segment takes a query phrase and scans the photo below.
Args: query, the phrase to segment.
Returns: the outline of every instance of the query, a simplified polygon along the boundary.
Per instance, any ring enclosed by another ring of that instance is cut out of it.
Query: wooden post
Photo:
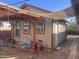
[[[35,21],[31,18],[30,17],[33,27],[33,35],[32,44],[32,48],[35,52],[36,45],[35,34]]]

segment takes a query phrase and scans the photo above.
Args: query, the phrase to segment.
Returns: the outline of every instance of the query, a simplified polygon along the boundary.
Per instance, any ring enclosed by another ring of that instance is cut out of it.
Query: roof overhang
[[[0,1],[0,18],[5,18],[11,16],[15,17],[13,16],[18,15],[23,15],[28,16],[26,15],[37,18],[41,18],[41,16],[31,13],[29,11],[18,8],[11,6],[7,4],[1,3]]]

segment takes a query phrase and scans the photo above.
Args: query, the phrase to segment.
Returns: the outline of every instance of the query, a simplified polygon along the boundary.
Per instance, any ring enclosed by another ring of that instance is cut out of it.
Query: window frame
[[[20,37],[20,32],[21,28],[20,21],[15,21],[14,26],[15,24],[15,35],[16,37]],[[19,35],[16,35],[16,31],[18,30],[19,31]],[[17,29],[17,24],[16,26],[17,22],[19,25],[19,29]]]
[[[45,34],[45,20],[36,20],[35,23],[35,33],[38,34]],[[43,22],[43,32],[40,32],[36,31],[36,22]]]
[[[31,21],[25,20],[24,20],[22,24],[23,30],[23,34],[29,34],[30,32],[30,27],[31,29],[30,22]],[[24,22],[29,22],[29,27],[28,32],[24,32]]]

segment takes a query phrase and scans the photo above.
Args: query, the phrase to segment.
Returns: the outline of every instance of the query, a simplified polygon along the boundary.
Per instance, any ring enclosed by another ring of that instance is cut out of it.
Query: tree
[[[75,22],[69,22],[71,23],[67,24],[67,30],[77,30],[77,23]]]

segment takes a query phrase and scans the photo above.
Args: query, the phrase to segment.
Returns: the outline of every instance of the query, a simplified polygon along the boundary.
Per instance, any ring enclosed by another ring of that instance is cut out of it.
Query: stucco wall
[[[53,33],[52,31],[53,35],[54,45],[54,49],[58,44],[58,29],[57,31],[58,27],[58,23],[53,21],[53,31],[52,29]]]
[[[59,44],[60,43],[65,39],[65,23],[63,22],[54,21],[53,24],[53,39],[55,44],[54,47],[57,47]]]
[[[58,32],[59,41],[58,39],[59,43],[65,39],[65,23],[59,23],[58,26],[58,30],[59,34]]]

